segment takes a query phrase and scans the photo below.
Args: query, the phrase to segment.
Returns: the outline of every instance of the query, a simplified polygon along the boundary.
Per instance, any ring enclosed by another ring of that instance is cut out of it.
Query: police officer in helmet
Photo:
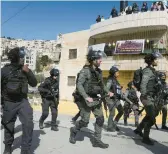
[[[146,64],[147,64],[146,68],[143,69],[142,74],[142,78],[140,88],[141,95],[140,97],[141,101],[144,106],[146,112],[146,116],[143,119],[139,125],[136,130],[134,130],[135,133],[143,137],[143,138],[142,142],[149,145],[154,145],[154,142],[150,140],[149,136],[151,127],[155,124],[156,120],[156,115],[157,115],[154,104],[155,102],[155,97],[157,94],[157,89],[155,88],[157,84],[157,75],[156,71],[154,67],[158,65],[158,58],[162,58],[162,55],[158,52],[154,52],[151,54],[146,55],[144,59]],[[144,130],[144,135],[142,132],[143,128]]]
[[[82,128],[87,126],[89,122],[91,112],[93,113],[96,119],[95,128],[94,138],[92,142],[93,147],[108,148],[109,145],[102,142],[101,140],[102,126],[103,128],[104,118],[102,108],[102,101],[100,101],[98,95],[102,95],[102,92],[107,94],[108,95],[112,96],[114,94],[109,92],[103,84],[102,73],[101,69],[99,67],[102,61],[103,54],[100,50],[98,51],[91,49],[90,49],[87,56],[87,63],[80,72],[79,75],[76,88],[78,92],[81,97],[81,100],[79,101],[80,105],[80,112],[81,120],[77,121],[75,125],[75,127],[71,127],[70,132],[70,137],[69,139],[70,143],[75,144],[76,142],[75,138],[78,131]]]
[[[50,77],[46,78],[44,82],[39,85],[38,89],[42,98],[42,116],[40,117],[39,124],[39,128],[42,129],[44,128],[43,124],[45,120],[48,116],[49,112],[49,106],[51,110],[52,119],[51,120],[51,130],[56,131],[58,131],[58,127],[56,123],[56,121],[58,113],[59,95],[59,70],[57,69],[52,69],[50,72]]]
[[[162,112],[162,129],[164,130],[168,130],[168,127],[166,125],[167,111],[167,106],[168,98],[166,98],[165,102],[166,100],[165,105],[163,105],[161,110]],[[168,88],[167,87],[166,78],[166,73],[164,72],[159,72],[159,77],[161,81],[162,87],[164,89]]]
[[[131,111],[132,110],[133,110],[135,118],[135,127],[137,127],[139,123],[139,114],[138,116],[139,103],[138,103],[139,101],[135,88],[132,81],[127,84],[128,87],[125,92],[125,97],[127,97],[133,104],[132,108],[131,110],[130,104],[125,101],[124,106],[124,125],[127,125],[127,120]]]
[[[28,89],[28,85],[34,87],[37,85],[37,81],[34,75],[27,65],[24,65],[24,58],[26,54],[26,49],[17,47],[12,49],[11,49],[8,54],[8,58],[11,62],[11,63],[4,66],[1,70],[1,86],[4,107],[2,121],[1,123],[3,124],[5,129],[4,134],[4,141],[5,147],[4,154],[11,154],[12,152],[12,146],[14,139],[14,128],[17,117],[18,116],[22,124],[23,136],[22,135],[21,150],[21,154],[31,154],[30,147],[32,142],[33,124],[33,111],[28,101],[27,97]]]
[[[122,117],[123,113],[123,108],[120,102],[120,101],[122,98],[122,88],[120,84],[117,79],[119,76],[119,70],[116,66],[112,66],[109,71],[109,77],[108,77],[106,86],[110,92],[114,93],[114,97],[111,97],[109,102],[108,100],[108,106],[110,114],[108,120],[108,128],[107,130],[111,132],[118,131],[119,131],[119,129],[116,124],[117,124],[120,118]],[[115,112],[115,108],[117,108],[118,112],[118,113],[115,118],[114,120]]]

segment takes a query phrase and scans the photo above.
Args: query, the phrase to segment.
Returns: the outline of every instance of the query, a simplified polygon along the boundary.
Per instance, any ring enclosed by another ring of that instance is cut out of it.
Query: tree
[[[47,66],[49,59],[47,55],[45,55],[41,57],[41,64],[44,66],[42,67]]]
[[[41,58],[37,57],[36,62],[36,71],[37,73],[42,72],[43,67],[41,65]]]

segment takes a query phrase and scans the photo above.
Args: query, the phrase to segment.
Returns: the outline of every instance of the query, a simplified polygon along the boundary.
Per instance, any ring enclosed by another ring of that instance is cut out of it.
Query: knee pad
[[[101,127],[103,126],[104,122],[104,116],[102,116],[97,118],[96,119],[96,124]]]
[[[85,122],[81,120],[79,122],[79,126],[80,128],[85,127],[87,127],[89,122]]]

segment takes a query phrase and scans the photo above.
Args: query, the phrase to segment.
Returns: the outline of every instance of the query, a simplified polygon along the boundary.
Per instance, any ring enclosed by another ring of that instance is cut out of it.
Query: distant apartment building
[[[4,38],[0,38],[1,44],[1,49],[0,54],[5,61],[6,61],[6,55],[9,50],[15,47],[24,47],[26,48],[28,52],[28,56],[26,56],[25,61],[25,63],[29,65],[32,70],[35,70],[36,62],[36,57],[38,56],[40,57],[46,55],[51,59],[56,62],[60,61],[59,60],[60,55],[60,51],[58,51],[56,47],[57,43],[56,40],[26,40],[22,39]],[[2,62],[3,64],[3,59]]]

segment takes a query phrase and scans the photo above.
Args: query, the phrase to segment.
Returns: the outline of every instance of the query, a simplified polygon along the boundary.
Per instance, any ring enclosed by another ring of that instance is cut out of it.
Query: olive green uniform
[[[96,119],[95,128],[94,138],[100,141],[101,139],[101,134],[104,121],[104,117],[103,114],[101,101],[97,98],[100,98],[96,95],[102,95],[102,93],[108,93],[108,91],[105,87],[103,83],[102,73],[100,69],[96,67],[95,71],[92,67],[88,66],[84,66],[84,67],[80,72],[77,83],[77,90],[80,96],[81,96],[80,101],[80,112],[81,120],[76,122],[76,123],[75,127],[71,128],[71,134],[73,133],[74,137],[78,131],[82,128],[87,126],[89,122],[91,112],[93,113]],[[93,102],[90,103],[85,99],[88,98],[88,97],[93,98]]]
[[[110,98],[111,99],[107,98],[106,99],[106,100],[108,104],[109,112],[110,112],[108,120],[108,130],[110,131],[114,131],[116,129],[116,125],[120,118],[122,117],[123,113],[123,108],[120,101],[122,98],[122,94],[121,87],[118,81],[115,77],[109,77],[107,81],[107,82],[106,86],[108,90],[114,93],[114,97]],[[116,109],[117,107],[118,113],[115,118],[114,120],[115,112],[115,107]]]
[[[151,127],[155,124],[156,120],[155,118],[157,114],[157,112],[155,106],[155,100],[154,98],[157,92],[155,87],[157,83],[156,76],[156,72],[154,68],[150,67],[146,67],[143,71],[142,75],[142,79],[140,87],[141,97],[140,96],[141,101],[144,106],[146,112],[146,116],[143,119],[139,125],[137,129],[140,131],[142,131],[142,129],[144,129],[144,133],[143,137],[144,141],[145,139],[149,139],[149,135]]]

